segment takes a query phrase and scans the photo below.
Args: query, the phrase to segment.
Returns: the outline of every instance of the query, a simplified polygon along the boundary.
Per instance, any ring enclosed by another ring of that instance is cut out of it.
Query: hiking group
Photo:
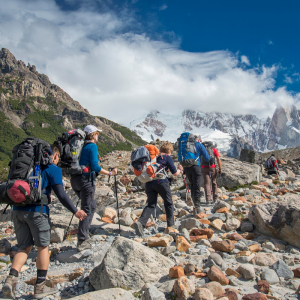
[[[131,159],[135,174],[142,183],[145,183],[145,190],[147,197],[147,203],[139,219],[133,225],[137,234],[142,237],[144,229],[150,216],[154,214],[156,209],[158,196],[159,194],[163,200],[166,213],[167,227],[172,227],[174,224],[174,209],[169,181],[167,175],[167,171],[171,172],[173,176],[177,176],[181,174],[187,177],[190,183],[191,192],[191,196],[194,206],[194,215],[201,213],[201,193],[200,189],[201,185],[201,174],[203,174],[204,180],[204,187],[207,206],[212,202],[212,196],[214,203],[217,199],[217,174],[215,160],[216,158],[219,169],[217,173],[222,174],[220,156],[217,150],[211,142],[201,143],[201,139],[200,135],[196,135],[186,132],[181,134],[177,141],[176,146],[178,150],[178,158],[179,164],[177,169],[175,166],[172,157],[173,147],[170,142],[164,142],[161,146],[159,150],[153,145],[149,145],[139,148],[132,153]]]
[[[13,149],[13,156],[7,181],[0,185],[0,202],[12,206],[12,215],[18,246],[18,251],[14,256],[9,274],[2,289],[2,297],[14,299],[19,273],[34,245],[38,251],[36,260],[37,276],[36,283],[34,287],[34,299],[40,299],[58,292],[56,287],[47,287],[46,278],[49,265],[50,221],[49,217],[51,198],[51,192],[54,191],[59,201],[79,219],[77,249],[81,251],[92,247],[89,231],[96,207],[95,198],[95,178],[100,174],[114,176],[118,173],[116,167],[110,171],[102,169],[99,165],[99,157],[97,145],[100,130],[92,125],[87,125],[84,130],[76,129],[63,134],[60,138],[51,145],[40,139],[34,138],[27,138]],[[188,133],[183,133],[178,140],[178,159],[180,163],[177,169],[172,159],[173,145],[169,142],[164,142],[159,149],[153,145],[142,146],[133,151],[131,155],[131,161],[135,174],[141,183],[145,183],[145,189],[147,196],[147,204],[138,220],[133,224],[137,234],[142,236],[148,220],[156,210],[158,194],[163,198],[168,227],[174,226],[174,209],[168,174],[168,170],[175,176],[182,175],[187,177],[190,183],[191,195],[194,205],[194,214],[200,213],[200,181],[202,172],[204,179],[204,187],[206,198],[206,205],[217,199],[216,169],[215,160],[216,158],[221,175],[221,163],[218,151],[211,143],[201,143],[201,136]],[[70,176],[72,188],[81,201],[81,209],[77,209],[64,190],[62,176],[62,170]]]

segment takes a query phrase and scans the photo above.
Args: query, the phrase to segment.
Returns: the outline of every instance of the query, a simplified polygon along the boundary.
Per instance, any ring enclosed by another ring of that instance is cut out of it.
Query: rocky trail
[[[92,249],[76,252],[78,221],[74,219],[64,241],[63,240],[72,216],[54,196],[50,208],[51,228],[50,263],[47,285],[51,286],[58,285],[59,293],[44,299],[136,299],[152,300],[173,299],[222,300],[297,299],[300,283],[300,185],[299,160],[280,160],[280,172],[278,176],[267,176],[260,165],[248,163],[222,156],[224,174],[221,182],[219,177],[219,200],[211,205],[206,205],[203,190],[202,197],[203,211],[196,216],[192,216],[192,202],[181,177],[174,178],[171,185],[176,217],[175,228],[167,228],[165,211],[162,199],[159,197],[156,213],[149,221],[143,239],[137,236],[132,226],[142,212],[147,198],[143,188],[133,174],[130,164],[130,152],[122,151],[114,151],[103,158],[101,166],[106,169],[117,166],[119,170],[117,181],[121,235],[119,235],[118,215],[115,194],[114,178],[100,175],[96,180],[96,193],[95,197],[97,208],[91,227],[90,234],[94,242]],[[3,208],[0,215],[0,290],[9,271],[11,260],[18,249],[13,225],[10,219],[10,208],[3,214]],[[32,299],[33,289],[36,273],[35,262],[37,251],[33,250],[20,273],[17,289],[17,299]],[[77,204],[78,200],[71,188],[69,179],[65,176],[64,185],[73,202]]]

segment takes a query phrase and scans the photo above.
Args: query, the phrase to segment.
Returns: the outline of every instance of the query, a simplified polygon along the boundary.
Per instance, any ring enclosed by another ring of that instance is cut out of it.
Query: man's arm
[[[61,203],[64,204],[62,205],[68,209],[68,210],[74,214],[75,214],[75,218],[76,217],[82,221],[86,216],[86,213],[83,211],[76,208],[69,197],[66,193],[64,189],[62,184],[57,184],[53,186],[52,185],[53,190]]]
[[[196,143],[197,156],[198,154],[199,158],[200,161],[200,158],[202,155],[205,161],[210,161],[210,156],[207,151],[205,147],[200,143]]]

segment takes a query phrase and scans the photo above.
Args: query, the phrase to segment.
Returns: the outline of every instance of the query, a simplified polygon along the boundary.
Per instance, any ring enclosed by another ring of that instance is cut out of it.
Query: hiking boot
[[[12,276],[14,275],[9,275],[6,279],[5,283],[2,289],[2,297],[8,299],[15,299],[15,291],[18,280],[18,277]]]
[[[41,299],[49,295],[52,295],[58,293],[59,291],[56,286],[52,288],[46,286],[46,281],[44,281],[38,284],[35,284],[34,289],[34,294],[33,298],[36,299]]]
[[[208,206],[212,205],[212,201],[210,200],[206,200],[206,205]]]
[[[143,236],[144,227],[143,226],[139,221],[136,221],[134,224],[134,228],[137,235],[141,237]]]
[[[93,244],[93,240],[90,238],[89,238],[85,240],[78,240],[77,245],[77,251],[80,252],[84,250],[91,249]]]

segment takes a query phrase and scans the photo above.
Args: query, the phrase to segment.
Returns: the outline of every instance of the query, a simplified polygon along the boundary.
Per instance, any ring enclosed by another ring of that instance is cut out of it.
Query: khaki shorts
[[[38,247],[47,247],[50,243],[50,224],[49,215],[44,213],[37,212],[23,211],[14,210],[12,214],[12,219],[14,224],[16,236],[18,244],[18,249],[22,250],[30,246],[34,245]]]

